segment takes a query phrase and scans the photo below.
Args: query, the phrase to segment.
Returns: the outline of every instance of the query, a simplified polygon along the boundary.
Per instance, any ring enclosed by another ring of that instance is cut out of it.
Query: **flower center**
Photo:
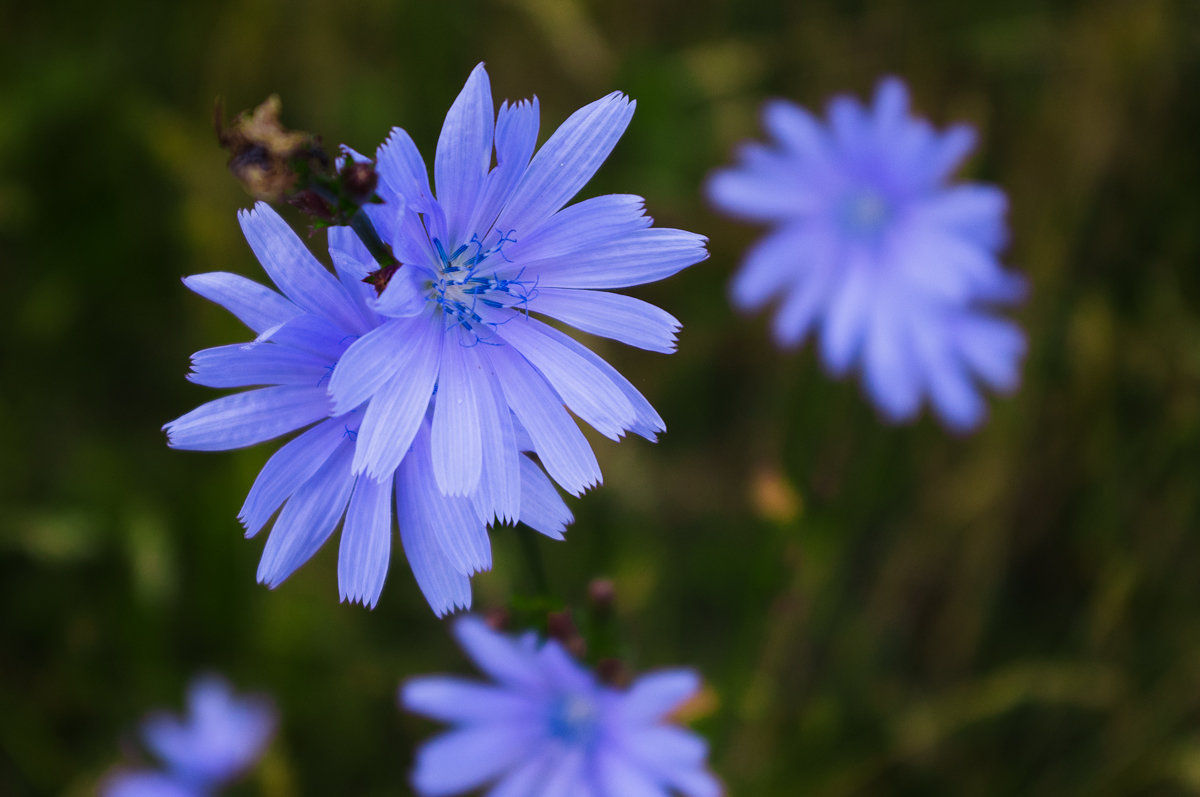
[[[517,240],[509,233],[496,233],[496,242],[489,247],[476,235],[449,253],[439,239],[432,239],[440,259],[433,269],[434,276],[429,285],[429,299],[440,307],[451,325],[459,325],[471,331],[479,338],[481,328],[503,322],[488,314],[488,308],[525,307],[536,292],[536,281],[522,279],[521,272],[511,279],[500,278],[497,273],[498,268],[510,262],[503,252],[504,245]]]
[[[589,745],[595,737],[598,729],[599,710],[597,704],[588,696],[576,693],[561,696],[551,708],[549,723],[550,734],[555,738],[571,746],[581,747]]]
[[[850,191],[842,200],[838,209],[838,219],[843,229],[847,234],[864,239],[873,239],[878,237],[887,226],[892,216],[892,207],[887,197],[875,188],[863,187]]]

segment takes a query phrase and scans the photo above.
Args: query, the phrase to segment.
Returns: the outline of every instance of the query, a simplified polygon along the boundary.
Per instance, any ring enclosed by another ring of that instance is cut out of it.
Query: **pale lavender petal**
[[[499,226],[531,231],[561,207],[585,185],[608,156],[626,128],[634,112],[635,104],[620,92],[615,92],[576,111],[556,130],[536,154],[500,216]]]
[[[511,412],[486,356],[486,347],[477,347],[463,351],[470,368],[475,370],[477,378],[477,407],[479,411],[482,456],[483,460],[479,488],[473,495],[479,516],[484,518],[497,517],[503,522],[515,523],[522,510],[522,487],[518,464],[519,449]]]
[[[441,367],[439,371],[432,425],[432,465],[438,489],[448,496],[466,496],[476,489],[479,482],[483,464],[482,438],[483,432],[477,385],[487,378],[480,370],[477,360],[468,354],[466,335],[459,327],[447,330],[443,337]],[[483,384],[488,393],[484,398],[490,401],[490,390]]]
[[[252,537],[262,528],[283,502],[316,473],[349,434],[349,429],[342,418],[333,418],[321,423],[290,441],[272,455],[260,471],[239,513],[239,519],[245,528],[247,537]]]
[[[183,284],[197,294],[222,306],[256,333],[278,326],[303,312],[298,306],[269,288],[239,275],[223,272],[215,272],[184,277]]]
[[[505,723],[533,723],[539,718],[540,705],[536,700],[512,691],[459,678],[444,676],[430,676],[411,679],[400,687],[399,702],[407,710],[442,722],[466,723],[483,725]]]
[[[438,141],[434,163],[436,190],[439,202],[447,211],[448,233],[451,240],[458,240],[463,237],[479,196],[492,159],[493,139],[495,114],[488,75],[482,63],[475,67],[446,116]]]
[[[624,287],[652,282],[671,276],[686,267],[705,260],[708,256],[705,237],[685,231],[667,228],[647,228],[600,243],[588,250],[525,264],[529,275],[537,278],[539,286],[566,288],[607,288]]]
[[[497,330],[500,337],[510,344],[531,364],[537,369],[571,411],[598,431],[611,439],[617,439],[636,421],[633,407],[617,386],[587,361],[543,331],[550,328],[535,319],[517,317]]]
[[[274,589],[317,552],[332,533],[345,511],[355,480],[350,471],[353,447],[347,440],[289,499],[272,528],[262,554],[257,573],[258,581]]]
[[[632,297],[608,292],[553,288],[538,288],[536,300],[536,312],[548,315],[585,332],[610,338],[647,350],[670,353],[676,350],[676,336],[682,325],[675,317],[654,305]]]
[[[660,671],[641,676],[635,681],[621,700],[619,712],[624,722],[636,724],[657,722],[699,691],[700,680],[697,674],[689,670],[676,669]]]
[[[758,309],[777,293],[781,293],[808,272],[820,269],[832,254],[833,241],[822,228],[804,224],[792,224],[766,236],[749,250],[731,285],[731,297],[736,307],[743,310]]]
[[[399,127],[393,129],[385,143],[378,148],[376,160],[378,172],[382,180],[404,203],[407,207],[422,210],[432,197],[426,164],[408,133]]]
[[[457,794],[480,787],[527,757],[536,739],[531,735],[518,733],[511,727],[495,728],[490,727],[469,727],[449,732],[435,738],[418,748],[412,782],[415,790],[425,797],[439,797]]]
[[[389,478],[381,482],[360,475],[356,481],[343,525],[338,556],[338,578],[340,597],[345,601],[361,603],[369,608],[374,608],[380,596],[388,569],[391,549],[393,480]]]
[[[168,771],[177,779],[201,788],[217,786],[243,772],[259,757],[276,730],[275,708],[264,697],[238,697],[223,679],[215,676],[202,676],[194,681],[188,688],[188,713],[180,718],[160,712],[147,719],[142,730],[148,748],[164,761]]]
[[[574,519],[572,514],[545,473],[528,457],[520,456],[521,493],[520,521],[536,531],[554,539],[563,540],[563,532]]]
[[[894,318],[891,310],[881,308],[868,321],[868,328],[864,349],[864,372],[867,388],[886,417],[893,422],[908,420],[918,412],[924,383],[921,378],[921,372],[911,353],[913,345],[902,320]]]
[[[356,325],[357,315],[352,303],[335,277],[321,264],[280,216],[267,203],[259,202],[252,211],[240,211],[238,217],[245,237],[271,279],[296,305],[307,312],[324,316],[348,329]]]
[[[546,752],[540,752],[529,757],[527,761],[503,776],[495,786],[486,793],[485,797],[538,797],[538,786],[545,781],[546,774],[554,762],[553,754]]]
[[[645,772],[624,757],[607,750],[602,750],[597,756],[596,774],[600,782],[602,797],[669,797],[669,793]]]
[[[654,442],[658,433],[665,431],[665,425],[662,419],[640,392],[612,366],[585,346],[550,326],[543,326],[540,331],[588,362],[619,388],[634,409],[636,422],[628,430]]]
[[[206,403],[164,426],[171,447],[192,450],[227,450],[253,445],[303,427],[328,416],[331,408],[325,388],[304,386],[278,386],[243,392]]]
[[[253,344],[234,344],[201,350],[192,355],[191,370],[187,377],[192,382],[209,387],[222,388],[275,385],[298,385],[317,386],[329,377],[332,366],[331,362],[311,353],[271,343]]]
[[[356,408],[376,394],[391,377],[407,364],[407,359],[416,355],[417,346],[428,326],[427,319],[398,319],[388,320],[365,335],[353,341],[339,359],[328,382],[328,388],[336,410],[339,414]]]
[[[513,189],[526,170],[535,146],[539,125],[539,110],[538,101],[536,97],[511,104],[506,102],[502,104],[496,120],[494,148],[497,165],[487,176],[482,193],[469,228],[475,230],[490,230],[498,215],[508,201]]]
[[[406,489],[424,526],[431,530],[446,559],[454,569],[466,576],[491,568],[491,552],[484,519],[480,519],[469,497],[448,497],[439,491],[432,472],[429,426],[422,426],[414,439],[412,449],[406,459]]]
[[[505,253],[514,263],[513,270],[523,268],[526,263],[584,253],[596,246],[647,228],[654,221],[644,213],[644,198],[635,195],[609,194],[583,200],[557,212],[535,231],[515,230],[516,240],[505,249]]]
[[[508,404],[532,440],[536,452],[552,478],[571,494],[578,495],[601,481],[599,466],[588,442],[561,404],[561,400],[527,361],[508,347],[494,348],[492,361]]]
[[[861,256],[859,260],[849,261],[840,286],[835,290],[822,330],[821,347],[822,359],[833,374],[840,375],[846,371],[861,348],[872,306],[877,300],[871,284],[873,276],[870,272],[870,264]]]
[[[440,330],[428,325],[417,325],[414,336],[406,342],[404,357],[396,357],[403,365],[376,393],[368,404],[359,433],[354,462],[354,473],[364,472],[375,478],[383,478],[395,471],[408,449],[426,413],[436,379],[440,357]]]
[[[119,772],[107,778],[99,786],[99,797],[205,797],[204,791],[190,784],[163,773],[147,771]]]
[[[396,512],[403,548],[416,582],[436,615],[440,617],[457,609],[471,607],[470,580],[450,565],[435,537],[436,529],[429,526],[423,504],[429,498],[416,489],[415,472],[419,466],[405,461],[396,475]]]
[[[492,630],[479,618],[465,615],[454,624],[453,632],[459,643],[480,670],[502,684],[513,688],[539,690],[544,684],[534,665],[536,657],[504,635]]]
[[[338,359],[355,337],[322,316],[310,314],[303,314],[288,320],[281,325],[265,331],[250,345],[271,343],[308,352],[322,358],[327,362],[332,362]]]

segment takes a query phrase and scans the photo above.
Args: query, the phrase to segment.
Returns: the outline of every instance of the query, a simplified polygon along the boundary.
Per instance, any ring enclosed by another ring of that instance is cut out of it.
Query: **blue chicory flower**
[[[668,670],[641,676],[626,691],[603,685],[571,658],[559,643],[551,639],[539,645],[532,633],[513,639],[493,631],[475,616],[458,618],[453,628],[460,644],[481,670],[495,680],[494,686],[446,675],[414,678],[400,688],[399,701],[406,710],[459,726],[423,745],[418,751],[411,784],[421,797],[442,797],[470,791],[495,782],[487,797],[664,797],[675,792],[690,797],[718,797],[723,789],[705,767],[708,746],[698,735],[667,722],[668,715],[699,690],[699,678],[690,670]]]
[[[976,382],[1004,392],[1016,389],[1025,339],[1017,326],[985,309],[1012,303],[1024,296],[1025,280],[1003,268],[996,257],[1006,242],[1006,196],[995,186],[971,183],[948,185],[952,172],[973,147],[974,131],[962,124],[938,133],[926,121],[909,115],[907,89],[898,78],[881,80],[870,108],[847,96],[836,96],[829,105],[827,126],[793,103],[777,100],[766,105],[762,119],[775,145],[748,143],[741,148],[739,165],[716,172],[707,184],[708,195],[717,208],[747,220],[772,224],[776,228],[749,252],[731,285],[732,302],[742,310],[758,309],[775,296],[782,299],[772,327],[777,341],[786,346],[799,344],[811,330],[819,329],[822,361],[834,375],[842,375],[856,362],[862,363],[867,391],[886,418],[897,422],[913,418],[925,396],[949,428],[963,431],[977,425],[986,413]]]
[[[363,246],[352,258],[356,276],[372,278],[380,293],[372,307],[385,321],[349,345],[328,382],[335,413],[364,407],[351,472],[377,478],[397,468],[428,414],[433,483],[446,496],[476,495],[499,519],[517,518],[523,500],[512,479],[520,449],[533,450],[552,479],[575,496],[601,481],[597,459],[570,412],[613,440],[630,431],[652,440],[665,426],[644,397],[612,367],[586,347],[533,315],[542,315],[591,333],[657,352],[673,352],[679,321],[654,305],[608,290],[662,279],[706,258],[704,237],[675,229],[651,228],[641,196],[604,195],[563,207],[584,185],[609,154],[631,119],[635,103],[616,92],[578,110],[533,154],[539,125],[537,99],[494,107],[487,72],[479,64],[445,117],[434,160],[435,199],[425,163],[407,133],[397,127],[376,155],[381,204],[364,206],[383,240],[402,265],[382,270]]]
[[[163,763],[163,771],[129,771],[117,773],[101,784],[102,797],[201,797],[212,794],[251,767],[262,754],[275,732],[277,721],[274,705],[264,697],[237,697],[223,679],[207,675],[193,682],[188,691],[188,716],[180,718],[164,713],[153,714],[142,726],[142,735],[147,746]]]
[[[313,425],[279,449],[265,464],[238,514],[248,536],[255,536],[283,505],[268,537],[258,569],[257,579],[274,589],[324,544],[344,517],[338,563],[340,597],[374,607],[382,590],[390,559],[393,499],[404,551],[419,586],[438,615],[470,605],[470,574],[490,567],[491,557],[486,527],[492,518],[489,501],[479,496],[448,496],[434,487],[431,458],[432,412],[424,406],[406,455],[378,479],[352,470],[364,407],[335,410],[328,394],[329,377],[352,342],[378,328],[384,319],[372,309],[374,292],[351,267],[362,246],[347,227],[330,229],[329,245],[337,276],[325,269],[287,224],[266,204],[238,216],[248,243],[283,295],[243,277],[228,273],[204,273],[183,280],[190,289],[226,308],[258,335],[252,342],[205,349],[193,355],[190,381],[216,388],[262,387],[216,399],[165,425],[171,447],[195,450],[224,450],[244,447]],[[545,475],[523,454],[495,479],[520,499],[512,517],[557,540],[573,517]],[[488,473],[500,465],[489,460]]]

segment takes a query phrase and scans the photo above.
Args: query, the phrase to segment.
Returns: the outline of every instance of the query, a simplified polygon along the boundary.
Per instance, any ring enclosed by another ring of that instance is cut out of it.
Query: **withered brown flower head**
[[[281,101],[277,95],[272,95],[251,111],[243,111],[234,119],[229,128],[222,128],[223,111],[219,100],[216,109],[215,124],[219,145],[230,150],[229,169],[255,199],[273,202],[287,198],[294,190],[303,172],[328,170],[329,161],[318,137],[307,132],[287,130],[280,122]]]

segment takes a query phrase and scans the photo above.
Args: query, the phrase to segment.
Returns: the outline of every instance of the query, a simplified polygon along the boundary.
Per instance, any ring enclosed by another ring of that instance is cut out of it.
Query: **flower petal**
[[[635,104],[620,92],[614,92],[574,112],[554,133],[536,154],[500,216],[497,226],[531,232],[553,213],[559,209],[585,185],[608,156],[626,128],[634,112]]]
[[[343,601],[358,602],[369,608],[375,608],[382,590],[388,569],[391,549],[393,480],[389,478],[381,482],[359,475],[347,511],[341,535],[338,560],[338,579],[340,596]]]
[[[573,256],[587,251],[599,245],[649,227],[653,220],[644,213],[644,198],[635,195],[611,194],[586,199],[558,211],[536,230],[519,230],[514,232],[515,240],[507,246],[504,254],[514,262],[513,270],[523,269],[525,263],[553,258]]]
[[[575,519],[546,474],[528,457],[520,456],[521,493],[520,521],[536,531],[554,539],[562,540],[566,527]]]
[[[539,719],[537,702],[516,692],[455,677],[441,676],[428,676],[411,679],[401,686],[399,698],[400,704],[407,710],[437,720],[450,723],[493,724],[516,722],[533,722]]]
[[[601,481],[599,466],[586,439],[563,407],[560,399],[530,363],[509,347],[499,347],[492,350],[492,362],[507,403],[532,440],[535,450],[551,477],[571,494],[578,495]]]
[[[347,329],[355,328],[357,321],[357,314],[351,301],[336,278],[321,264],[280,216],[266,203],[259,201],[251,211],[239,211],[238,218],[247,241],[272,280],[297,306],[310,313],[324,316]]]
[[[530,733],[506,726],[500,727],[471,727],[442,734],[418,748],[412,779],[413,787],[419,794],[434,797],[453,795],[480,787],[526,758],[531,750],[534,739]]]
[[[450,565],[435,537],[436,529],[429,526],[421,502],[427,499],[416,486],[415,473],[422,466],[406,461],[396,474],[396,511],[402,544],[415,580],[436,615],[440,617],[459,608],[469,608],[471,604],[470,580]]]
[[[349,346],[338,360],[328,384],[335,410],[338,414],[355,409],[378,393],[385,383],[404,366],[415,354],[421,331],[428,325],[428,319],[398,319],[387,321],[356,340]]]
[[[459,240],[465,237],[467,225],[478,201],[485,177],[491,164],[495,115],[489,78],[481,62],[475,67],[446,116],[437,145],[434,167],[437,197],[447,213],[448,235],[451,240]]]
[[[278,326],[303,312],[298,306],[269,288],[239,275],[225,272],[212,272],[183,278],[184,285],[197,294],[222,306],[256,333]]]
[[[632,297],[608,292],[553,288],[537,288],[535,311],[547,315],[585,332],[610,338],[647,350],[670,353],[676,350],[676,336],[681,327],[680,322],[670,314],[654,305]]]
[[[486,519],[494,516],[507,523],[515,523],[521,511],[522,499],[522,485],[518,463],[519,451],[511,412],[482,346],[463,350],[468,363],[477,373],[478,380],[477,406],[479,411],[483,462],[479,488],[473,495],[478,515]]]
[[[262,528],[283,502],[316,473],[347,436],[343,418],[332,418],[321,423],[290,441],[271,456],[260,471],[244,502],[238,516],[245,529],[247,537],[253,537]]]
[[[408,348],[399,368],[371,399],[364,414],[356,448],[354,467],[356,473],[365,472],[375,478],[384,478],[396,469],[405,455],[427,411],[436,379],[440,357],[440,331],[429,325],[417,324],[413,338],[407,344]]]
[[[564,288],[608,288],[623,287],[653,282],[671,276],[686,267],[705,260],[708,256],[705,237],[681,230],[666,228],[648,228],[612,238],[585,251],[526,263],[527,277],[534,277],[540,286]]]
[[[474,491],[479,483],[483,462],[481,417],[475,384],[486,378],[473,358],[467,359],[468,344],[461,329],[457,327],[446,331],[442,340],[442,356],[435,398],[431,433],[432,445],[432,466],[438,489],[446,495],[465,496]]]
[[[270,343],[233,344],[201,350],[192,355],[191,370],[187,377],[192,382],[209,387],[222,388],[268,385],[297,385],[318,386],[328,378],[332,366],[330,362],[312,353]]]
[[[570,410],[598,431],[611,439],[619,439],[635,420],[634,409],[622,392],[601,372],[569,348],[560,344],[553,336],[544,333],[548,326],[534,319],[517,316],[509,323],[498,328],[498,334],[538,370]]]
[[[271,530],[260,561],[257,573],[258,581],[274,589],[317,552],[332,533],[344,513],[355,481],[350,472],[353,446],[347,440],[287,502]]]
[[[497,165],[487,175],[482,193],[468,229],[480,231],[481,237],[493,227],[498,215],[509,200],[512,190],[526,170],[535,146],[539,125],[539,110],[538,101],[535,97],[528,101],[521,101],[512,104],[502,103],[496,120],[494,148]]]
[[[164,426],[170,447],[192,450],[226,450],[249,446],[306,426],[329,415],[331,410],[328,396],[323,388],[304,386],[277,386],[248,391],[220,398],[202,405]]]
[[[682,669],[672,669],[647,674],[636,679],[629,689],[622,697],[618,711],[622,721],[631,724],[638,724],[660,722],[663,717],[700,690],[700,678],[694,671]]]
[[[408,466],[407,487],[412,491],[409,500],[415,502],[413,509],[425,527],[430,529],[450,565],[463,575],[468,576],[491,567],[490,543],[484,521],[479,518],[469,498],[446,496],[439,491],[432,472],[429,428],[423,425],[413,442],[412,450],[405,460]]]
[[[452,630],[460,645],[479,669],[496,681],[510,687],[521,689],[540,690],[544,684],[536,668],[535,655],[504,635],[492,630],[478,617],[467,615],[456,620]]]

